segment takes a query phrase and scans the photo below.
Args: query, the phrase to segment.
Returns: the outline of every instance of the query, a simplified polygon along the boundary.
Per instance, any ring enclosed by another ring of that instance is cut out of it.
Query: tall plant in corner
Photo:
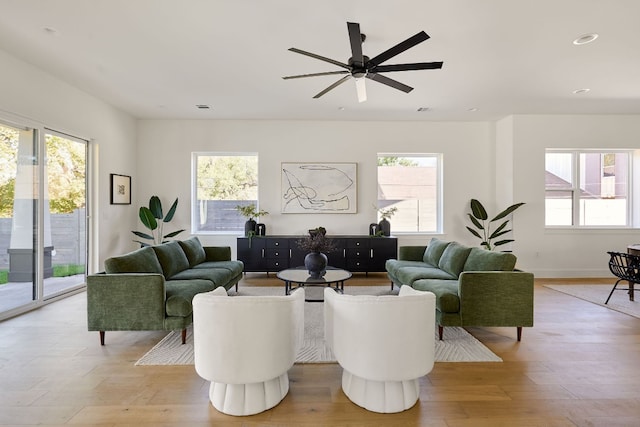
[[[469,218],[476,229],[467,226],[466,228],[475,236],[482,240],[480,244],[488,250],[492,250],[498,247],[514,241],[513,239],[505,239],[493,242],[493,240],[512,231],[511,229],[506,229],[509,222],[508,219],[501,223],[495,230],[491,231],[491,224],[496,221],[500,221],[512,213],[526,203],[518,203],[510,206],[498,214],[490,220],[486,210],[480,201],[471,198],[470,205],[472,212],[468,214]]]
[[[148,207],[142,206],[139,210],[139,217],[143,225],[150,230],[150,234],[133,230],[132,233],[139,237],[151,241],[147,242],[138,240],[133,240],[143,247],[159,244],[166,242],[168,238],[174,237],[184,231],[184,228],[164,235],[164,224],[169,222],[173,219],[178,203],[178,198],[176,198],[166,215],[163,215],[162,203],[158,197],[154,195],[150,198]]]

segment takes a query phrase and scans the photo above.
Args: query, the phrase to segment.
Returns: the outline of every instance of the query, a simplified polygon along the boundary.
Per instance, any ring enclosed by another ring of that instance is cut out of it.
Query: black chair
[[[640,256],[619,252],[607,252],[611,257],[609,263],[609,269],[618,278],[605,303],[606,305],[615,290],[624,290],[628,291],[630,301],[634,301],[634,284],[640,284]],[[623,280],[629,283],[629,288],[617,288],[618,284]]]

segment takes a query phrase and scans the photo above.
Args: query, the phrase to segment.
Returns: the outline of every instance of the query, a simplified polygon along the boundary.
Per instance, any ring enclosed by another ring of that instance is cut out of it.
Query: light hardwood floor
[[[208,386],[195,372],[193,366],[174,367],[134,366],[135,361],[164,336],[166,332],[106,332],[106,346],[100,347],[97,332],[87,332],[85,293],[79,294],[18,317],[0,323],[0,426],[48,425],[103,426],[297,426],[422,426],[475,427],[492,426],[640,426],[640,320],[543,287],[549,280],[537,279],[535,293],[535,327],[524,329],[522,343],[515,340],[516,328],[469,328],[470,332],[502,358],[503,363],[436,363],[433,371],[421,380],[421,400],[410,410],[397,414],[375,414],[362,409],[347,400],[340,388],[341,371],[337,364],[296,365],[290,370],[291,389],[281,404],[259,415],[239,418],[219,414],[208,402]],[[282,285],[272,276],[250,274],[240,286]],[[383,274],[372,274],[367,278],[357,275],[348,285],[389,284]],[[608,279],[588,281],[592,283],[614,283]]]

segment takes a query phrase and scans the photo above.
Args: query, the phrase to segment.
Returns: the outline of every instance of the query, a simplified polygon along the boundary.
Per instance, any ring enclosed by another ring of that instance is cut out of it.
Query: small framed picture
[[[131,178],[130,176],[115,174],[110,174],[111,182],[111,196],[110,200],[111,204],[131,204]]]

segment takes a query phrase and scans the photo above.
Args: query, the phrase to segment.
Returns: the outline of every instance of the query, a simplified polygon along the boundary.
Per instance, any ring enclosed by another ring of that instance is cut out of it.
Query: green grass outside
[[[85,264],[66,264],[64,265],[53,265],[53,277],[63,277],[70,276],[78,274],[83,274],[85,271]]]
[[[84,274],[86,268],[84,264],[67,264],[63,265],[53,265],[53,277],[65,277],[74,275],[79,274]],[[0,285],[8,283],[8,270],[0,270]]]

